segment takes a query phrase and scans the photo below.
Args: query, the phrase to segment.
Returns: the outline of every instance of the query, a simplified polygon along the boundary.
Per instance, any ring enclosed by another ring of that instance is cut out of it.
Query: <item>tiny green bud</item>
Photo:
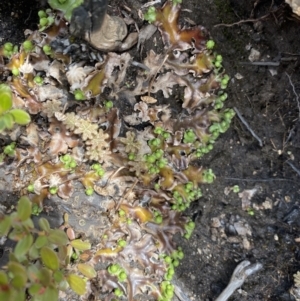
[[[72,169],[76,168],[77,164],[75,160],[72,160],[69,165],[71,169],[72,167]]]
[[[136,157],[134,153],[129,153],[128,155],[128,159],[131,161],[135,160]]]
[[[39,19],[41,20],[39,22],[40,26],[45,27],[43,26],[47,26],[49,22],[48,21],[47,17],[43,17]]]
[[[192,182],[189,182],[185,184],[185,190],[187,191],[191,191],[193,189],[194,185]]]
[[[90,196],[94,193],[94,189],[91,187],[90,187],[85,190],[85,194],[88,196]]]
[[[207,50],[208,49],[210,50],[214,48],[215,44],[216,43],[212,40],[208,40],[206,43]]]
[[[23,42],[23,47],[26,52],[29,52],[33,49],[33,45],[31,41],[29,40],[27,40]]]
[[[55,187],[50,187],[49,191],[51,195],[52,194],[53,195],[57,193],[58,189],[58,187],[54,186]]]
[[[223,59],[221,55],[217,55],[216,57],[216,61],[222,62]]]
[[[154,185],[154,189],[157,190],[161,189],[160,188],[160,187],[159,183],[155,183]]]
[[[161,215],[159,215],[155,217],[155,223],[160,224],[162,223],[163,219]]]
[[[118,241],[118,246],[123,247],[124,248],[127,244],[128,243],[124,240],[122,239]]]
[[[105,101],[105,108],[109,110],[109,109],[113,108],[113,103],[110,99],[109,101]]]
[[[43,46],[43,50],[46,55],[50,55],[52,52],[51,46],[47,44]]]
[[[149,163],[154,163],[156,160],[156,156],[153,154],[149,155],[146,156],[146,161]]]
[[[45,11],[41,10],[37,12],[39,13],[38,14],[39,18],[47,17],[47,15]]]
[[[68,163],[71,162],[72,158],[69,154],[66,154],[61,157],[60,156],[60,160],[64,163]]]
[[[4,44],[4,49],[10,52],[13,50],[13,44],[9,42],[8,42]]]
[[[232,188],[232,190],[234,193],[238,193],[240,190],[239,186],[238,185],[234,185]]]
[[[108,267],[108,272],[113,275],[118,273],[120,270],[120,269],[119,265],[115,264],[113,264]]]
[[[162,127],[155,127],[154,132],[156,134],[160,135],[164,132],[163,131]]]
[[[119,211],[119,215],[120,217],[125,216],[126,212],[124,210],[120,209]]]
[[[150,23],[151,23],[155,22],[156,18],[156,10],[154,6],[150,6],[152,7],[149,7],[148,11],[144,14],[144,19]]]
[[[121,297],[123,294],[122,290],[120,288],[116,288],[114,291],[114,293],[117,297]]]
[[[18,68],[14,67],[12,69],[12,73],[14,76],[18,76],[20,73]]]
[[[223,64],[219,61],[216,61],[214,64],[216,68],[220,68],[222,65]]]
[[[164,260],[167,264],[171,264],[172,262],[172,258],[170,256],[166,256],[164,259]]]
[[[27,190],[30,192],[34,192],[34,186],[35,185],[31,184],[27,186]]]
[[[78,101],[85,100],[85,95],[83,91],[78,89],[74,91],[74,95],[76,100]]]
[[[127,278],[127,276],[125,272],[123,271],[119,273],[121,274],[118,275],[118,280],[122,282],[126,280]]]
[[[254,210],[251,208],[249,208],[248,211],[247,211],[250,216],[254,216],[255,214]]]
[[[166,139],[168,139],[170,137],[170,133],[168,132],[164,132],[163,134],[163,138]]]
[[[102,166],[98,171],[97,169],[97,174],[99,177],[103,177],[104,173],[105,175],[105,171],[106,170],[102,169]]]
[[[38,76],[35,76],[34,78],[34,82],[39,85],[42,85],[44,81],[42,77]]]
[[[101,165],[99,163],[95,163],[90,167],[94,170],[97,171],[101,169]]]

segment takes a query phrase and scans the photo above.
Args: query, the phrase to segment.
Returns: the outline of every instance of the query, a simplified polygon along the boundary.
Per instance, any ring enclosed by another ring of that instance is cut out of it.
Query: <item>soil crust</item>
[[[204,197],[194,203],[187,213],[197,223],[192,238],[187,242],[177,238],[185,253],[185,258],[176,271],[178,279],[192,300],[214,300],[226,286],[237,264],[245,259],[263,264],[263,270],[248,278],[242,288],[234,293],[230,300],[248,301],[267,300],[290,301],[295,299],[290,291],[293,286],[293,276],[300,268],[300,244],[294,240],[300,237],[300,181],[300,57],[299,20],[293,16],[290,9],[283,1],[253,0],[191,0],[183,2],[184,11],[181,16],[181,23],[187,25],[190,19],[207,28],[217,45],[217,52],[223,56],[224,66],[231,79],[228,90],[229,98],[227,106],[235,108],[243,118],[235,117],[229,130],[218,139],[213,150],[198,163],[213,170],[217,177],[214,183],[203,187]],[[23,33],[26,28],[36,29],[38,20],[37,12],[41,4],[32,0],[0,1],[0,32],[1,44],[7,41],[18,43],[25,39]],[[123,0],[119,3],[133,9],[146,1]],[[260,64],[252,64],[248,57],[256,51]],[[239,186],[240,194],[229,190],[235,185]],[[113,11],[115,2],[110,2]],[[257,138],[251,133],[250,128],[256,134]],[[147,43],[143,51],[147,52]],[[253,198],[248,196],[253,191]],[[10,195],[6,194],[8,202]]]

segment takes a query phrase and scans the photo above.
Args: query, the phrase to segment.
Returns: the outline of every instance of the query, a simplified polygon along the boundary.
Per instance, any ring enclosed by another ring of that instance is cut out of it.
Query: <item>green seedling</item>
[[[156,11],[155,7],[151,6],[153,7],[149,7],[148,11],[144,14],[144,19],[150,23],[152,23],[156,21]]]
[[[93,195],[94,191],[95,190],[91,187],[89,187],[85,190],[85,194],[88,196],[89,196]]]
[[[72,13],[74,9],[75,8],[81,5],[85,1],[81,0],[48,0],[48,4],[52,7],[50,8],[57,10],[62,11],[66,20],[69,21],[71,20]]]
[[[11,253],[5,270],[0,270],[0,277],[1,281],[0,290],[0,296],[5,296],[10,300],[46,300],[58,301],[59,291],[65,291],[70,286],[76,294],[83,295],[86,291],[86,280],[78,275],[67,272],[67,267],[66,260],[68,255],[65,251],[70,242],[65,232],[59,229],[51,229],[50,225],[47,219],[41,217],[38,221],[38,227],[37,229],[31,218],[31,214],[38,215],[39,209],[37,205],[33,205],[27,197],[23,196],[19,200],[15,211],[8,215],[2,216],[0,220],[0,236],[7,236],[17,243]],[[94,276],[96,272],[92,267],[88,268],[91,275],[91,268]],[[89,243],[89,249],[91,248]]]
[[[74,91],[74,95],[76,100],[78,101],[82,101],[86,99],[86,97],[83,91],[79,89],[78,89]]]
[[[208,40],[206,43],[206,48],[210,50],[214,48],[215,44],[216,43],[212,40]]]
[[[12,94],[11,90],[9,86],[5,84],[0,84],[0,132],[1,132],[7,129],[12,129],[14,125],[15,124],[22,125],[26,125],[31,122],[30,116],[27,112],[21,109],[13,109],[12,106],[13,105],[12,100]]]
[[[184,132],[183,141],[185,143],[194,143],[197,138],[197,137],[194,131],[190,129]]]

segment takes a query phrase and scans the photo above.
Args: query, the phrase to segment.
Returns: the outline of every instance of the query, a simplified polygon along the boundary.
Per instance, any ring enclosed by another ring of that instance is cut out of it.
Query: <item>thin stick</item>
[[[155,75],[152,78],[149,84],[148,89],[148,96],[150,96],[151,90],[153,83],[154,82],[157,75],[165,63],[169,56],[169,54],[166,54],[166,55],[163,60],[162,62],[156,71]]]
[[[262,141],[255,133],[248,124],[247,122],[242,116],[236,107],[234,107],[234,109],[242,123],[245,125],[248,130],[252,135],[259,143],[260,147],[264,146],[263,145]]]
[[[290,161],[286,161],[287,164],[290,165],[290,166],[300,177],[300,170],[295,167]]]
[[[121,199],[120,199],[118,204],[117,205],[116,210],[118,210],[123,201],[129,194],[129,192],[130,194],[138,182],[140,180],[136,179],[135,181],[129,189],[124,196],[125,197],[121,197]]]
[[[222,26],[227,27],[231,27],[235,25],[239,25],[245,23],[253,22],[257,22],[266,18],[269,17],[270,14],[268,14],[260,18],[256,19],[251,19],[241,20],[237,22],[229,24],[225,24],[223,23],[214,25],[214,27],[220,27]]]
[[[280,62],[264,62],[258,61],[256,62],[239,62],[239,64],[243,65],[247,65],[262,66],[272,66],[276,67],[280,65]]]
[[[293,92],[296,98],[296,100],[298,107],[298,118],[300,118],[300,107],[299,96],[296,92],[294,84],[292,83],[291,78],[286,71],[286,74],[289,80],[289,82],[292,87]]]
[[[253,179],[249,178],[243,178],[227,177],[223,177],[224,180],[235,181],[255,182],[265,182],[278,181],[282,181],[293,182],[299,184],[299,181],[295,181],[294,179],[282,178],[271,178],[265,179],[257,178]],[[220,179],[222,179],[222,177],[217,177]]]

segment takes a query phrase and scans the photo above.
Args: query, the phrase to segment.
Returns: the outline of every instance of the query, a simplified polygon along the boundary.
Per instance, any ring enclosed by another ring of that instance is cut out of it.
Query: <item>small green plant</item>
[[[73,10],[73,9],[81,5],[84,1],[82,0],[48,0],[48,2],[52,9],[55,9],[63,12],[66,20],[70,22]]]
[[[144,14],[144,19],[150,23],[152,23],[156,21],[156,11],[155,7],[151,6],[153,7],[149,7],[148,11]]]
[[[8,42],[4,44],[3,49],[3,55],[8,58],[9,58],[14,54],[18,52],[18,46],[15,45],[15,47],[12,43]]]
[[[21,109],[13,109],[12,106],[13,105],[12,100],[12,94],[11,90],[9,86],[5,84],[0,84],[0,132],[4,131],[6,129],[12,129],[15,123],[21,125],[26,125],[31,122],[30,116],[27,112]]]
[[[208,40],[206,43],[207,50],[208,49],[210,50],[214,48],[215,44],[216,43],[212,40]]]
[[[36,228],[31,218],[31,214],[38,211],[34,207],[28,197],[23,196],[19,200],[15,212],[0,217],[0,236],[8,236],[8,238],[16,242],[15,249],[9,254],[9,261],[4,269],[0,271],[0,300],[14,301],[37,300],[53,301],[58,300],[59,290],[65,291],[70,286],[76,293],[81,295],[85,293],[86,289],[86,280],[80,276],[68,272],[67,267],[73,252],[73,248],[79,250],[84,250],[90,248],[90,244],[77,239],[70,241],[67,235],[63,230],[51,228],[46,218],[40,218],[38,222],[39,229]],[[86,264],[82,264],[77,268],[85,277],[90,278],[95,277],[96,273],[92,267]]]

